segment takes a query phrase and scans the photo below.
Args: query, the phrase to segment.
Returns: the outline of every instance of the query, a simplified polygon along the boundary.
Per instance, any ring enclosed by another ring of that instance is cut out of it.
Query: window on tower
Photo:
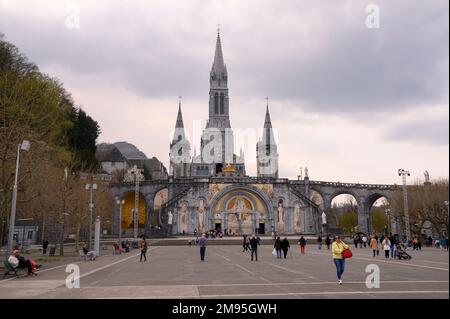
[[[220,112],[218,113],[223,114],[224,114],[224,93],[221,93],[220,96]]]
[[[214,95],[214,112],[215,114],[219,114],[219,95],[220,94],[216,93]]]

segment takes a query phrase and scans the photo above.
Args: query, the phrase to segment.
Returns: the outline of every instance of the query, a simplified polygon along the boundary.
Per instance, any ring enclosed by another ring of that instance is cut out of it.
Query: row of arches
[[[197,198],[190,203],[186,201],[180,201],[177,208],[176,227],[179,232],[191,233],[195,227],[198,231],[217,228],[230,229],[235,233],[253,233],[254,231],[268,233],[280,219],[289,226],[289,233],[311,233],[315,231],[320,232],[320,213],[306,216],[308,209],[307,205],[301,201],[291,202],[286,209],[287,214],[281,211],[281,217],[277,216],[277,204],[279,213],[284,201],[280,198],[273,203],[271,199],[258,190],[247,186],[243,187],[230,186],[217,194],[209,204],[207,198]],[[310,189],[310,198],[327,216],[327,223],[330,227],[345,228],[346,233],[359,231],[367,233],[386,231],[393,231],[390,216],[384,212],[389,206],[388,198],[383,194],[375,192],[362,197],[350,191],[341,190],[324,196],[318,190]],[[147,200],[143,194],[139,194],[138,223],[139,229],[146,229],[152,226],[158,226],[160,222],[159,216],[163,204],[168,201],[168,188],[162,188]],[[131,191],[123,194],[122,218],[120,222],[123,230],[134,229],[134,217],[135,193]]]
[[[310,199],[320,207],[327,215],[327,224],[338,228],[342,228],[347,233],[354,234],[361,232],[368,234],[373,233],[396,232],[397,228],[392,226],[395,222],[392,218],[389,208],[390,204],[387,196],[383,194],[375,192],[363,197],[359,196],[353,192],[344,190],[337,191],[331,195],[322,196],[321,193],[311,188],[310,193]]]

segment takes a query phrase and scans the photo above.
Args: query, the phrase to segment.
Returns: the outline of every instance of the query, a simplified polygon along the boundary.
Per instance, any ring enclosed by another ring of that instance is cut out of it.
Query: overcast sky
[[[203,126],[208,116],[209,73],[213,59],[217,25],[220,24],[223,52],[228,71],[231,123],[236,130],[257,129],[263,126],[266,100],[268,95],[272,122],[277,131],[280,171],[280,177],[296,178],[300,167],[308,167],[310,178],[316,180],[369,183],[402,183],[396,169],[403,168],[412,172],[411,181],[418,178],[423,179],[423,171],[428,170],[432,178],[448,178],[449,156],[449,97],[448,90],[449,20],[447,0],[423,1],[404,0],[368,1],[355,0],[235,1],[168,0],[100,1],[62,1],[0,0],[0,31],[46,73],[59,79],[73,96],[75,101],[100,124],[102,132],[98,142],[127,141],[134,144],[149,157],[156,156],[168,167],[169,144],[176,120],[178,96],[182,96],[184,122],[193,145],[199,149],[200,139],[194,128]],[[249,175],[256,175],[256,141],[249,141],[243,144]],[[366,6],[372,2],[379,7],[379,28],[368,28]]]

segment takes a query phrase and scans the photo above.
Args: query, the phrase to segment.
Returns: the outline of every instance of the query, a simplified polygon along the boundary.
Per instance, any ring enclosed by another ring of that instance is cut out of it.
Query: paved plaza
[[[65,264],[57,266],[45,265],[37,277],[10,278],[0,281],[0,298],[253,298],[366,298],[370,299],[393,298],[449,298],[449,271],[448,252],[432,248],[426,248],[419,252],[415,251],[409,252],[413,257],[411,261],[385,260],[381,252],[379,257],[373,258],[369,249],[353,249],[354,255],[346,264],[343,286],[338,285],[330,250],[318,250],[316,246],[307,246],[306,255],[301,255],[296,244],[287,259],[278,259],[271,254],[272,245],[262,245],[259,249],[259,262],[251,262],[249,252],[242,252],[242,247],[235,245],[208,246],[205,263],[200,261],[198,246],[149,246],[147,262],[139,263],[139,250],[134,250],[128,254],[103,256],[95,261],[75,261],[80,268],[80,288],[69,289],[65,285],[65,279],[68,275]],[[381,282],[379,288],[370,289],[366,287],[366,267],[369,263],[379,265]]]

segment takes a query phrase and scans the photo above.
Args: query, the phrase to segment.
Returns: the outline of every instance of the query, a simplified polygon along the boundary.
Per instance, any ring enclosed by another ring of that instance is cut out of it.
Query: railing
[[[384,189],[388,190],[397,188],[398,186],[396,184],[392,185],[384,184],[371,184],[349,183],[334,182],[318,181],[309,181],[309,185],[328,186],[338,187],[351,188],[365,188],[374,189],[372,188],[380,189]],[[301,181],[289,181],[290,184],[294,185],[299,184],[304,185],[305,181],[303,180]]]

